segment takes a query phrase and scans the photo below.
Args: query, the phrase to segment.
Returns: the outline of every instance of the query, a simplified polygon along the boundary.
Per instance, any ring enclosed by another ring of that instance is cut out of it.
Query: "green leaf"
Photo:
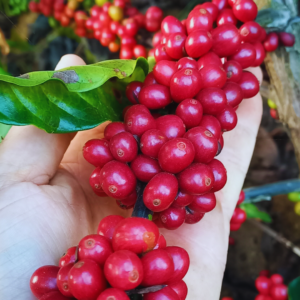
[[[271,223],[272,221],[272,220],[271,216],[267,213],[259,210],[254,204],[250,203],[242,203],[240,206],[240,208],[244,210],[246,212],[247,216],[247,218],[252,218],[259,219],[267,223]]]
[[[148,56],[149,71],[150,72],[152,72],[156,63],[155,57],[150,56],[149,58]]]
[[[43,129],[51,133],[62,133],[90,129],[108,120],[114,121],[120,120],[122,113],[124,107],[130,104],[124,95],[125,89],[128,83],[134,80],[143,81],[148,72],[148,63],[143,57],[136,60],[114,60],[101,62],[93,65],[71,67],[56,71],[48,71],[28,73],[18,78],[5,75],[0,75],[0,123],[15,125],[27,125],[31,124]]]
[[[300,299],[300,277],[298,277],[292,281],[288,286],[288,290],[289,300],[296,300]]]
[[[11,125],[0,124],[0,144],[10,129],[11,127]]]

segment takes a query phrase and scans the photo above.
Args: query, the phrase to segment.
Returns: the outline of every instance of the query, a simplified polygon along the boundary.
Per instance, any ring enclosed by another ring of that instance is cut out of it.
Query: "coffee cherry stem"
[[[153,212],[146,207],[143,200],[143,193],[146,186],[146,183],[144,183],[139,181],[138,180],[136,189],[137,193],[137,200],[134,207],[132,214],[132,217],[139,217],[144,218],[150,220],[152,220]]]
[[[135,295],[147,294],[148,293],[156,292],[166,287],[166,285],[156,285],[154,286],[143,288],[126,291],[126,293],[128,296]]]

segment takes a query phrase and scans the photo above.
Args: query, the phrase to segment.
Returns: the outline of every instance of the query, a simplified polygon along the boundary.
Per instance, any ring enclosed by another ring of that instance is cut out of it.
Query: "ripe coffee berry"
[[[292,34],[285,32],[279,32],[278,35],[279,39],[281,44],[287,47],[292,47],[295,43],[295,36]]]
[[[30,282],[30,288],[32,293],[38,298],[39,298],[46,294],[54,291],[58,291],[57,282],[57,275],[59,271],[59,267],[48,265],[49,266],[44,266],[36,270],[31,277]]]
[[[67,264],[72,263],[74,263],[76,260],[76,255],[77,247],[70,247],[64,255],[60,258],[59,262],[59,266],[60,268]]]
[[[212,34],[213,44],[212,51],[215,52],[218,56],[222,57],[226,57],[235,54],[238,50],[240,46],[241,42],[241,39],[240,34],[238,30],[235,25],[231,24],[224,24],[212,30]]]
[[[250,21],[245,23],[240,27],[240,31],[241,37],[243,42],[253,43],[259,41],[261,34],[261,26],[257,23],[253,21]]]
[[[145,87],[152,84],[156,84],[158,83],[155,78],[154,75],[153,71],[152,73],[151,71],[146,77],[143,83],[143,87]]]
[[[149,7],[147,11],[145,16],[146,16],[147,19],[153,19],[158,21],[162,21],[163,17],[163,10],[160,8],[156,6],[152,6],[150,7]]]
[[[151,210],[151,211],[158,212],[162,211],[168,208],[173,202],[178,192],[178,182],[175,176],[172,174],[162,172],[156,175],[150,180],[145,189],[143,194],[143,198],[145,206]]]
[[[125,127],[124,123],[120,122],[113,122],[109,124],[105,127],[104,134],[105,139],[109,141],[113,136],[121,132],[125,132]]]
[[[173,59],[178,59],[182,58],[185,54],[185,49],[186,35],[182,33],[172,33],[174,34],[170,34],[167,38],[166,45],[166,51],[169,56]]]
[[[220,124],[223,131],[230,131],[235,128],[235,127],[237,124],[237,116],[235,110],[231,106],[227,105],[223,111],[219,114],[216,116]]]
[[[198,68],[198,64],[197,63],[193,58],[189,57],[184,57],[180,59],[179,59],[177,63],[176,64],[178,70],[185,69],[196,69]]]
[[[135,139],[131,133],[126,132],[122,132],[115,135],[110,139],[109,144],[109,148],[111,153],[115,159],[121,162],[129,162],[133,160],[137,155],[138,149],[137,143]]]
[[[161,131],[168,139],[170,139],[178,137],[182,137],[185,133],[185,126],[183,122],[178,116],[174,115],[166,115],[156,119],[156,125],[157,129]]]
[[[97,233],[102,236],[106,237],[108,239],[112,240],[112,237],[116,227],[123,219],[124,221],[124,217],[116,215],[109,215],[101,220],[98,226]]]
[[[212,29],[213,25],[213,20],[211,15],[205,8],[201,7],[202,8],[196,8],[192,10],[188,16],[186,23],[186,25],[187,31],[189,35],[193,32],[198,30],[202,30],[208,32]]]
[[[112,238],[113,247],[114,251],[121,250],[129,250],[137,254],[140,254],[152,250],[156,246],[159,236],[159,231],[156,225],[152,222],[146,219],[133,217],[122,220],[117,226]]]
[[[154,55],[156,62],[158,62],[162,60],[172,60],[172,58],[167,54],[165,45],[163,44],[161,45],[156,46],[154,51]]]
[[[202,118],[203,110],[202,106],[199,101],[198,101],[194,99],[186,99],[179,103],[179,104],[176,109],[176,115],[181,118],[185,125],[187,129],[192,128],[198,125],[199,125],[200,122]]]
[[[160,221],[164,228],[171,230],[174,230],[178,228],[183,224],[185,220],[186,212],[185,207],[179,206],[175,205],[177,204],[172,204],[170,207],[163,211],[159,214]]]
[[[123,209],[129,209],[133,207],[137,200],[137,192],[134,190],[130,195],[125,198],[119,199],[116,200],[117,205],[118,205]]]
[[[244,210],[241,209],[237,207],[238,208],[235,208],[233,215],[231,219],[230,223],[241,224],[245,222],[247,217],[247,216]]]
[[[232,60],[230,61],[225,62],[224,66],[223,66],[226,73],[227,79],[227,81],[236,82],[237,84],[240,80],[241,79],[243,70],[241,66],[238,62]]]
[[[288,298],[288,291],[286,286],[282,284],[277,284],[279,285],[272,286],[270,290],[270,295],[273,299],[278,300],[287,300]]]
[[[237,0],[233,6],[232,9],[234,14],[237,19],[245,23],[246,22],[255,20],[255,19],[257,15],[258,11],[256,3],[252,0]]]
[[[104,291],[98,296],[97,300],[130,300],[130,299],[124,291],[120,289],[114,288],[109,288]]]
[[[208,165],[210,166],[213,172],[214,176],[214,185],[211,191],[212,192],[216,192],[222,189],[225,185],[227,181],[227,172],[224,166],[219,160],[215,159],[213,159]]]
[[[240,193],[239,198],[237,204],[238,205],[240,205],[245,199],[245,192],[242,190]],[[266,275],[262,273],[260,275],[268,277],[270,275]]]
[[[279,274],[274,274],[270,277],[271,283],[272,285],[276,285],[283,284],[283,277]]]
[[[181,191],[179,191],[175,199],[174,204],[175,206],[179,206],[184,207],[188,205],[192,202],[193,202],[193,200],[192,195],[185,193]]]
[[[158,84],[154,84],[146,87],[143,87],[139,95],[139,99],[140,103],[146,106],[147,108],[152,109],[158,109],[162,108],[166,106],[172,102],[169,88],[163,85]],[[175,67],[175,62],[174,64],[174,69]]]
[[[240,49],[233,55],[229,57],[229,60],[234,60],[238,62],[239,62],[243,69],[247,68],[253,65],[254,62],[256,58],[256,53],[255,49],[252,44],[248,43],[243,43],[242,45],[241,43]]]
[[[186,32],[185,28],[181,22],[176,18],[172,16],[168,16],[162,21],[161,26],[162,35],[169,36],[170,34],[179,33],[185,34]]]
[[[133,173],[129,167],[125,164],[120,162],[115,161],[111,161],[102,168],[100,176],[101,186],[104,191],[107,195],[116,199],[120,199],[124,198],[128,196],[132,193],[136,186],[136,179]]]
[[[227,79],[225,71],[222,67],[216,64],[211,64],[204,66],[200,71],[200,73],[202,81],[203,86],[207,88],[208,87],[215,87],[222,88],[225,84]]]
[[[227,104],[233,108],[234,108],[240,104],[242,102],[243,98],[243,92],[241,88],[237,83],[231,82],[227,82],[223,88],[222,90],[224,91],[226,96],[227,102]]]
[[[106,280],[104,276],[103,272],[99,265],[95,262],[89,259],[85,259],[78,262],[73,266],[69,272],[68,284],[71,292],[74,297],[79,300],[83,300],[90,299],[88,300],[96,299],[99,294],[106,288]],[[86,280],[87,277],[90,280]]]
[[[130,166],[137,179],[143,182],[149,182],[154,176],[162,171],[162,170],[157,160],[154,159],[150,157],[143,155],[138,155],[132,162]]]
[[[57,286],[62,295],[66,296],[67,297],[72,297],[72,294],[69,288],[68,282],[68,278],[69,278],[68,274],[71,268],[73,267],[74,263],[70,263],[60,268],[60,269],[57,275]]]
[[[174,138],[163,145],[160,150],[158,157],[158,161],[161,167],[164,171],[169,172],[175,174],[180,172],[190,165],[193,161],[195,156],[195,149],[191,141],[187,139],[183,138]]]
[[[89,259],[95,261],[98,265],[103,266],[108,256],[113,253],[112,247],[108,239],[107,238],[97,234],[91,234],[93,235],[88,235],[83,238],[79,243],[78,248],[78,256],[79,260]]]
[[[199,59],[197,63],[198,63],[198,69],[200,70],[205,66],[212,64],[215,64],[220,66],[221,67],[222,67],[222,63],[220,58],[213,52],[208,52]]]
[[[166,86],[170,86],[170,82],[172,77],[177,70],[176,63],[176,62],[165,60],[161,60],[154,66],[153,73],[154,76],[156,81],[161,84]]]
[[[210,131],[203,127],[198,126],[191,129],[184,135],[184,137],[190,140],[193,144],[195,148],[195,157],[194,162],[203,163],[207,163],[211,161],[215,156],[218,150],[218,142],[217,140]]]
[[[210,131],[214,136],[217,139],[219,139],[221,135],[221,127],[220,123],[217,118],[211,115],[204,115],[201,120],[200,124],[198,125],[201,127],[203,127]]]
[[[133,53],[135,58],[142,57],[147,58],[147,49],[142,45],[136,45],[133,49]]]
[[[269,295],[271,284],[271,282],[269,278],[262,276],[260,276],[256,279],[255,284],[256,288],[260,294],[267,295]]]
[[[204,164],[196,163],[187,168],[178,175],[178,181],[180,190],[187,193],[197,195],[206,193],[210,191],[214,184],[214,176],[212,171],[210,167]]]
[[[167,280],[166,284],[171,284],[180,281],[186,274],[189,268],[190,263],[189,256],[186,250],[182,248],[174,246],[170,247],[166,247],[165,250],[172,257],[174,265],[174,271],[171,277]]]
[[[133,57],[133,53],[132,48],[129,47],[131,46],[126,46],[122,45],[120,52],[120,59],[132,59]]]
[[[162,249],[166,248],[166,241],[163,235],[161,233],[158,239],[158,241],[155,247],[153,248],[156,249]]]
[[[187,296],[188,290],[186,283],[182,280],[178,281],[179,282],[169,284],[168,286],[174,290],[177,294],[179,296],[179,300],[185,300]]]
[[[200,90],[202,86],[202,81],[201,76],[198,71],[199,70],[191,69],[181,69],[174,74],[171,80],[170,86],[171,96],[174,101],[178,103],[188,98],[193,98]]]
[[[255,300],[272,300],[274,299],[267,295],[259,295],[257,296],[256,296]]]
[[[130,102],[134,104],[139,104],[138,97],[143,85],[142,83],[137,81],[134,81],[127,85],[126,90],[126,96]]]
[[[165,282],[169,279],[174,271],[174,264],[171,256],[163,249],[156,249],[158,250],[153,250],[144,255],[141,260],[143,266],[144,274],[143,280],[141,283],[142,286],[150,286],[163,284]]]
[[[259,91],[259,82],[255,75],[247,71],[242,72],[242,76],[238,84],[239,84],[243,92],[243,96],[245,99],[254,97]]]
[[[232,24],[236,25],[237,24],[237,20],[233,13],[232,9],[226,8],[221,11],[217,19],[217,25],[219,26],[225,24]]]
[[[278,47],[279,43],[279,39],[277,33],[273,32],[267,35],[266,39],[263,44],[266,51],[269,52],[275,51]]]
[[[197,58],[207,53],[211,48],[213,44],[211,34],[205,30],[197,30],[192,32],[191,32],[186,39],[185,44],[185,48],[187,53],[190,57]]]
[[[140,144],[140,148],[143,154],[144,154],[150,157],[157,158],[158,156],[159,151],[163,144],[167,142],[168,139],[165,134],[161,131],[157,129],[153,129],[145,132],[141,137]]]
[[[216,204],[216,198],[214,194],[215,193],[210,192],[202,195],[192,195],[193,201],[188,207],[190,210],[201,213],[206,213],[211,211],[215,208]]]
[[[223,111],[227,103],[226,95],[224,91],[222,89],[214,87],[209,87],[211,88],[206,88],[200,91],[196,98],[201,104],[202,105],[204,114],[216,115]]]
[[[264,47],[263,46],[260,42],[257,42],[253,44],[253,48],[254,47],[256,52],[256,56],[255,60],[252,65],[252,66],[256,67],[254,66],[259,66],[263,63],[265,56],[266,56]]]
[[[218,16],[219,12],[219,11],[218,7],[213,3],[210,2],[206,2],[202,4],[198,7],[200,8],[204,8],[205,9],[211,14],[213,22],[214,20],[215,22]]]
[[[175,291],[168,286],[166,286],[166,287],[156,292],[153,292],[145,294],[143,299],[146,300],[158,300],[162,299],[167,300],[179,300],[179,298]]]
[[[109,144],[107,140],[105,139],[92,139],[85,143],[85,144],[83,148],[83,155],[85,159],[87,161],[95,166],[99,166],[101,167],[103,166],[110,161],[114,159],[109,149]]]
[[[124,35],[123,37],[122,35],[121,46],[124,47],[130,47],[128,48],[129,54],[127,55],[133,55],[133,51],[132,48],[136,45],[136,41],[135,38],[130,36]]]

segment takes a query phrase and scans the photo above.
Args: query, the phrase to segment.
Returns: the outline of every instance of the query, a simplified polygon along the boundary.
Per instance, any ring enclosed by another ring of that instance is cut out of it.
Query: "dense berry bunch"
[[[60,260],[58,266],[44,266],[36,270],[32,276],[30,282],[31,291],[38,299],[47,300],[65,300],[69,299],[86,300],[129,300],[129,295],[142,291],[145,300],[161,299],[172,300],[184,300],[187,295],[187,287],[183,279],[189,268],[189,254],[181,247],[167,247],[165,238],[160,234],[158,227],[152,222],[146,219],[133,217],[126,219],[120,216],[112,215],[105,218],[100,222],[97,234],[92,234],[85,237],[79,242],[78,246],[69,248]]]
[[[267,270],[263,270],[262,272],[261,270],[259,277],[255,280],[255,285],[259,293],[259,295],[254,299],[257,300],[287,300],[288,298],[288,290],[286,285],[284,285],[282,276],[278,274],[273,274],[271,277],[270,274]]]

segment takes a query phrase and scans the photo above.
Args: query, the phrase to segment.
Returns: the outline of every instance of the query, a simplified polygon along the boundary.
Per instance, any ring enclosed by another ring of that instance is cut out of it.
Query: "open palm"
[[[88,139],[103,137],[105,123],[94,129],[76,134],[48,134],[41,130],[32,126],[12,128],[0,148],[0,298],[9,300],[16,299],[29,300],[34,298],[29,289],[29,279],[36,268],[48,264],[57,264],[60,257],[68,247],[76,245],[82,237],[88,234],[95,233],[99,222],[104,217],[111,214],[131,215],[131,211],[121,210],[111,198],[100,198],[94,195],[89,185],[89,177],[93,169],[82,157],[82,147]],[[223,190],[217,193],[217,207],[203,218],[197,225],[185,225],[174,231],[162,230],[169,245],[177,245],[185,248],[191,257],[191,266],[185,280],[189,288],[188,299],[196,299],[200,295],[205,295],[206,300],[219,300],[221,284],[227,256],[229,223],[251,159],[261,115],[261,99],[259,95],[243,102],[237,112],[239,119],[238,124],[234,131],[224,134],[225,146],[219,158],[228,170],[228,181]],[[61,60],[57,69],[85,63],[75,55],[67,55]],[[260,70],[254,70],[257,76],[261,77]]]

